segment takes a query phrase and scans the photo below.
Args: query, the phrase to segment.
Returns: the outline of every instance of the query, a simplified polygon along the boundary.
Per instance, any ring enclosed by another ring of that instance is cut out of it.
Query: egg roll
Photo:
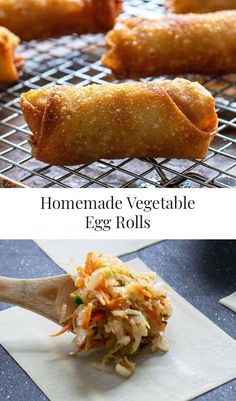
[[[206,156],[209,144],[217,130],[217,118],[213,97],[207,90],[198,83],[194,83],[180,78],[172,81],[168,80],[161,82],[137,82],[117,84],[91,85],[84,87],[71,87],[63,86],[47,87],[22,94],[20,101],[24,117],[32,133],[29,141],[32,147],[32,154],[37,159],[53,165],[74,165],[87,163],[102,159],[116,159],[138,157],[164,157],[188,159],[201,158]]]
[[[3,27],[0,27],[0,84],[4,84],[13,82],[18,80],[19,76],[18,72],[21,68],[23,64],[23,58],[14,54],[15,50],[21,40],[15,35],[7,29]]]
[[[223,74],[236,72],[236,11],[222,11],[209,14],[161,15],[155,19],[147,19],[135,17],[118,23],[113,30],[107,34],[106,42],[108,49],[102,60],[104,65],[112,69],[113,73],[119,77],[131,77],[133,78],[166,74],[200,73],[201,74]]]
[[[116,15],[121,11],[121,6],[122,0],[9,0],[0,0],[0,25],[5,26],[22,39],[28,41],[32,39],[45,39],[51,37],[58,37],[63,35],[67,35],[75,33],[80,34],[101,32],[105,32],[113,27]]]
[[[174,13],[205,13],[223,10],[231,10],[236,9],[236,0],[166,0],[166,6]]]

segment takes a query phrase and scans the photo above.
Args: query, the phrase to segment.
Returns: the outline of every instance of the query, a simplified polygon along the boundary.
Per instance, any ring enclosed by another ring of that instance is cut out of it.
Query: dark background
[[[151,246],[137,252],[132,253],[121,258],[126,261],[138,257],[165,279],[172,287],[204,314],[227,333],[236,339],[236,325],[235,314],[218,303],[219,299],[228,295],[236,290],[236,241],[189,241],[165,241]],[[63,270],[58,267],[33,241],[0,241],[0,275],[21,278],[32,278],[62,274]],[[48,399],[36,385],[7,352],[4,348],[0,346],[0,401],[40,401]],[[198,398],[197,401],[236,401],[236,381],[235,380]],[[0,311],[10,306],[0,303]]]

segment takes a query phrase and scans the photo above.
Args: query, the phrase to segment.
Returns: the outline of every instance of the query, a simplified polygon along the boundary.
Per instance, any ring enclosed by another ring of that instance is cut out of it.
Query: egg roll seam
[[[36,146],[36,150],[37,154],[42,148],[45,141],[44,142],[44,137],[48,138],[50,134],[48,128],[50,124],[50,122],[48,125],[49,117],[48,115],[52,109],[52,106],[55,95],[59,92],[60,88],[60,86],[54,86],[50,92],[48,94],[45,106],[43,113],[40,130],[37,143],[34,143],[34,149]]]
[[[159,87],[159,89],[163,91],[170,102],[174,107],[176,111],[176,115],[178,115],[189,124],[192,128],[192,130],[195,130],[199,134],[204,136],[208,136],[209,138],[210,139],[214,137],[216,135],[217,131],[218,124],[216,118],[216,125],[214,130],[210,131],[202,130],[194,124],[178,106],[174,100],[171,97],[167,91],[163,88]],[[147,83],[148,86],[152,84],[151,83]]]

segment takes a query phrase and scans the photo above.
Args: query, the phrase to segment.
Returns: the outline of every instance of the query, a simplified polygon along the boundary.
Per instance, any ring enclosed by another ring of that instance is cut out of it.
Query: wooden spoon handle
[[[0,276],[0,301],[21,306],[24,306],[26,302],[26,296],[29,297],[29,294],[27,290],[28,285],[26,280],[4,277]]]
[[[0,276],[0,301],[20,306],[42,315],[58,323],[59,323],[59,319],[62,303],[61,299],[68,293],[67,299],[70,293],[74,290],[74,285],[70,275],[63,275],[54,277],[38,279],[19,279],[3,277]]]

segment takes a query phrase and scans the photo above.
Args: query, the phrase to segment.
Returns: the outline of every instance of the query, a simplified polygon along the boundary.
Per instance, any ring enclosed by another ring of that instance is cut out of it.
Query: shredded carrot
[[[136,285],[134,286],[137,291],[143,295],[148,297],[150,298],[152,297],[151,293],[144,288],[138,285]]]
[[[98,321],[102,319],[103,317],[104,319],[105,313],[105,312],[101,310],[99,311],[98,311],[94,313],[92,318],[94,319],[92,320]]]
[[[103,290],[99,288],[98,290],[105,302],[107,305],[110,301],[110,299],[109,295],[107,291],[103,291]]]
[[[77,270],[77,271],[81,276],[85,278],[88,277],[88,273],[87,275],[82,267],[78,267]]]
[[[143,295],[148,297],[151,298],[152,297],[151,293],[144,288],[142,288],[141,286],[140,291]]]
[[[92,307],[92,303],[89,303],[86,308],[84,314],[82,321],[82,327],[85,331],[86,330],[89,328],[89,325],[91,317]]]
[[[107,282],[105,273],[103,271],[102,278],[101,287],[103,291],[106,291],[107,289]]]
[[[93,272],[93,262],[92,260],[93,256],[93,252],[89,252],[87,255],[87,256],[85,264],[85,273],[89,275],[91,275]]]
[[[84,278],[82,277],[78,277],[80,278],[77,278],[75,282],[75,286],[78,288],[82,287],[84,283]]]
[[[120,307],[121,307],[121,305],[125,302],[125,298],[121,297],[117,297],[119,298],[114,299],[107,304],[109,305],[107,305],[109,309],[116,309]]]
[[[160,317],[158,317],[156,312],[154,308],[151,310],[147,311],[147,315],[150,321],[154,321],[157,325],[159,330],[164,330],[165,326],[165,324],[161,321]]]
[[[67,331],[71,331],[72,330],[72,326],[71,321],[69,324],[65,326],[60,330],[56,333],[54,334],[49,335],[52,337],[56,337],[59,336]]]

